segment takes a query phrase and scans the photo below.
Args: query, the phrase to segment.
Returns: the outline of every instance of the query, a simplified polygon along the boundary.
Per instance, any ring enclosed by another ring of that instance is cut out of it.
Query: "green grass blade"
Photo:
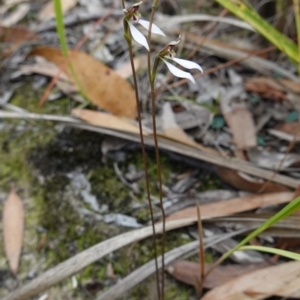
[[[293,0],[294,10],[295,16],[295,20],[297,32],[298,46],[298,53],[300,57],[300,0]],[[300,73],[300,63],[299,61],[298,70],[299,75]]]
[[[69,54],[69,52],[66,38],[63,13],[61,4],[61,0],[53,0],[54,9],[55,13],[56,23],[57,34],[58,34],[60,45],[62,52],[66,60],[68,60]],[[68,62],[68,67],[75,83],[79,89],[79,90],[81,94],[84,98],[87,98],[83,89],[77,77],[73,67],[72,66],[71,62]]]
[[[63,21],[64,17],[63,18],[63,13],[61,5],[61,0],[53,0],[54,9],[55,11],[56,23],[56,27],[59,39],[60,44],[63,54],[67,59],[69,54],[68,52],[67,39],[66,41],[65,29]]]
[[[246,244],[251,240],[270,227],[281,220],[287,217],[296,211],[300,209],[300,196],[299,196],[287,205],[276,214],[274,216],[267,220],[259,227],[245,238],[235,247],[227,252],[220,258],[220,262],[224,261],[226,259],[236,251]]]
[[[241,0],[215,0],[220,4],[234,14],[248,23],[267,39],[281,51],[286,54],[289,58],[295,62],[300,63],[300,56],[297,45],[290,39],[281,33],[274,27],[264,20],[253,8],[248,5],[244,4]]]
[[[278,255],[295,260],[296,260],[300,261],[300,254],[289,251],[284,250],[270,247],[258,246],[244,246],[238,249],[243,251],[248,250],[254,250],[258,251],[265,252]]]

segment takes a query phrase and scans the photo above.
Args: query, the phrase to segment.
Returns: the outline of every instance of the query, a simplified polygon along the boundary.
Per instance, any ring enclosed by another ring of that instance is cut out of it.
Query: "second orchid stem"
[[[159,196],[160,204],[162,215],[163,228],[162,237],[162,253],[161,258],[162,256],[161,273],[161,298],[158,299],[164,300],[164,288],[165,284],[164,280],[165,258],[164,253],[165,255],[166,233],[166,218],[163,204],[162,193],[162,182],[161,169],[160,156],[158,144],[156,124],[156,103],[155,86],[154,88],[156,69],[153,73],[151,66],[151,48],[148,52],[147,60],[148,64],[148,75],[150,84],[151,94],[152,118],[153,130],[153,134],[155,150],[156,158],[157,170],[159,185]],[[159,0],[154,0],[151,13],[147,40],[149,45],[151,45],[151,31],[156,8],[158,4]]]
[[[156,232],[155,227],[155,223],[153,209],[151,199],[149,179],[148,168],[148,163],[145,148],[143,132],[142,124],[141,119],[141,113],[138,88],[137,80],[134,63],[132,47],[131,41],[132,39],[128,35],[128,30],[126,35],[125,33],[125,38],[127,42],[128,46],[131,65],[134,84],[135,93],[138,116],[138,119],[140,138],[142,153],[143,162],[145,174],[146,194],[147,194],[148,204],[149,207],[152,226],[153,235],[152,242],[153,242],[154,254],[156,274],[156,281],[157,287],[158,299],[161,299],[160,292],[159,272],[157,254]]]

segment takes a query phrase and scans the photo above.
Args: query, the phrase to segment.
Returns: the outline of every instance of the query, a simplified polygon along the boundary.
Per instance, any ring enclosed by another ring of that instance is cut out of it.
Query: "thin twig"
[[[96,261],[120,248],[142,239],[149,237],[154,233],[151,225],[147,227],[130,231],[106,240],[87,249],[79,253],[54,267],[46,271],[28,283],[14,290],[5,296],[0,299],[2,300],[25,300],[33,297],[66,279]],[[195,221],[193,220],[186,219],[184,220],[171,221],[167,223],[167,230],[170,230],[190,225]],[[156,224],[156,233],[162,233],[162,224]]]
[[[123,295],[131,289],[139,284],[148,277],[154,273],[154,265],[153,261],[149,261],[149,262],[139,268],[135,270],[131,273],[98,297],[96,300],[107,300],[105,299],[113,300]],[[165,261],[166,265],[170,264],[174,261],[180,258],[184,258],[185,259],[195,254],[195,250],[199,247],[199,241],[193,241],[193,242],[183,245],[170,251],[165,254]],[[246,228],[241,230],[223,234],[213,236],[205,238],[205,249],[214,245],[234,236],[239,235],[250,229]],[[161,267],[161,264],[158,266]]]
[[[200,293],[196,296],[200,297],[202,293],[204,280],[205,280],[205,252],[204,243],[203,230],[201,216],[200,209],[200,205],[198,201],[197,202],[197,209],[198,225],[199,245],[199,252],[200,272],[200,286],[198,291],[196,292]]]

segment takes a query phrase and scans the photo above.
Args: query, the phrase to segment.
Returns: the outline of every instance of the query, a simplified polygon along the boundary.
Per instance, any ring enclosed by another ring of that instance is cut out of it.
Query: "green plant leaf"
[[[65,29],[63,21],[63,14],[61,4],[61,0],[53,0],[53,4],[55,12],[56,24],[57,33],[59,38],[60,45],[63,53],[66,59],[68,56],[68,48],[65,33]]]
[[[238,249],[243,251],[248,250],[253,250],[270,253],[278,255],[295,260],[296,260],[300,261],[300,254],[293,252],[275,248],[270,247],[258,246],[242,246],[242,247]]]
[[[300,0],[293,0],[294,12],[295,16],[295,20],[297,32],[298,48],[298,53],[300,57]],[[300,73],[300,63],[299,61],[298,70],[299,75]]]
[[[53,0],[53,4],[55,13],[56,25],[57,32],[59,39],[61,50],[67,62],[68,60],[68,67],[72,76],[72,78],[79,89],[79,90],[81,94],[84,98],[88,98],[87,97],[78,79],[71,63],[69,60],[69,54],[67,42],[65,33],[64,18],[62,9],[61,0]]]
[[[237,251],[243,246],[251,240],[270,227],[281,220],[287,217],[296,211],[300,209],[300,196],[299,196],[287,205],[272,217],[264,222],[264,223],[251,233],[245,238],[236,246],[232,249],[227,252],[220,258],[219,262],[221,262],[228,258],[231,255],[236,251]]]
[[[251,6],[247,5],[240,0],[215,0],[220,4],[234,14],[248,23],[267,39],[281,51],[286,54],[289,58],[295,62],[300,63],[300,56],[297,45],[290,39],[281,33],[274,27],[264,20]]]

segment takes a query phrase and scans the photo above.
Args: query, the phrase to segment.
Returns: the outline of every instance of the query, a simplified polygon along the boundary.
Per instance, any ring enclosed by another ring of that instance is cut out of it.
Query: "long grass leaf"
[[[220,260],[221,262],[228,258],[231,255],[251,240],[270,227],[281,220],[287,217],[296,211],[300,209],[300,196],[294,200],[287,205],[276,214],[274,216],[267,220],[259,227],[245,238],[236,246],[232,249],[227,252],[222,256]]]
[[[293,0],[294,9],[295,19],[296,27],[297,31],[298,47],[298,53],[300,57],[300,0]],[[298,70],[299,75],[300,73],[300,63],[299,61]]]
[[[71,62],[69,62],[69,52],[66,38],[64,22],[64,18],[62,9],[61,0],[53,0],[54,10],[55,11],[56,27],[59,40],[61,49],[66,61],[68,61],[68,67],[72,75],[74,81],[77,86],[78,87],[81,94],[84,98],[87,98],[83,89],[80,83],[72,66]]]
[[[248,23],[267,39],[281,51],[286,54],[289,58],[295,62],[300,63],[300,56],[297,45],[290,39],[281,33],[274,27],[263,19],[253,8],[248,5],[244,4],[241,0],[215,0],[220,4],[234,14]]]
[[[248,250],[254,250],[258,251],[265,252],[278,255],[295,260],[296,260],[300,261],[300,254],[293,252],[285,250],[270,247],[260,246],[244,246],[238,249],[243,251]]]

